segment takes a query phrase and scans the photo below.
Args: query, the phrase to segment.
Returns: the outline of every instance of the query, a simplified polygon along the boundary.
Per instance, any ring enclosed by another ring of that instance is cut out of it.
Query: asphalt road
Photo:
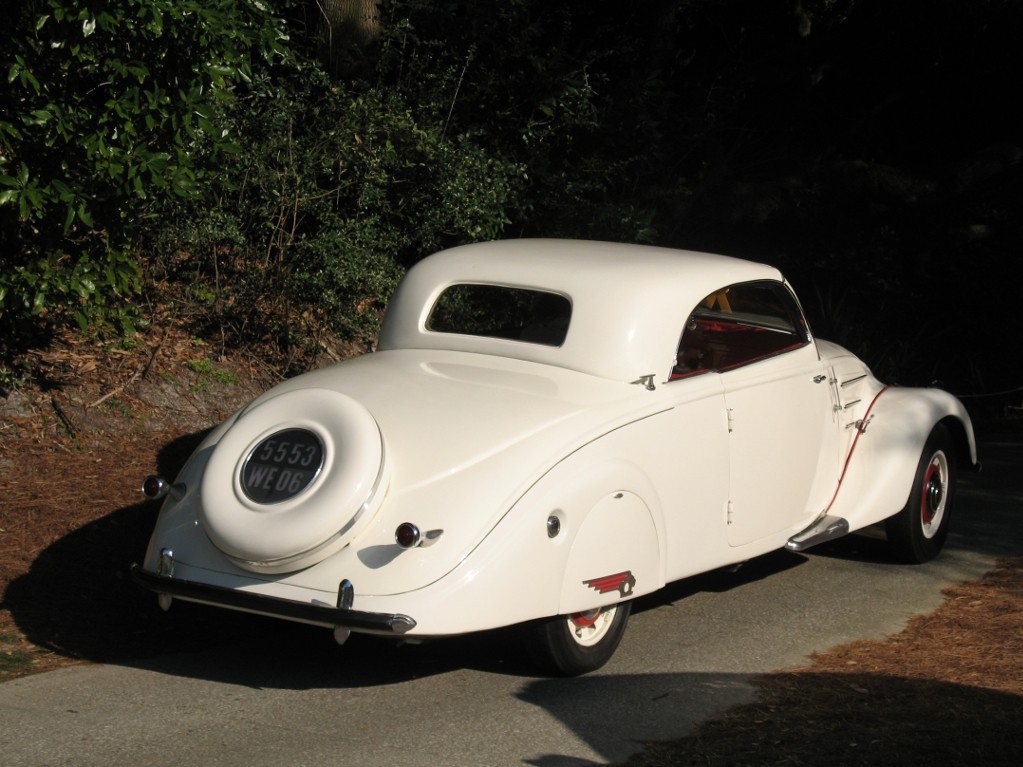
[[[853,535],[805,555],[780,552],[750,563],[735,573],[713,573],[674,584],[653,598],[640,599],[620,651],[602,671],[577,679],[534,678],[511,633],[504,632],[399,648],[358,636],[339,649],[324,630],[266,621],[244,641],[192,654],[158,658],[136,666],[82,666],[0,684],[0,764],[9,767],[72,765],[79,767],[214,765],[251,767],[317,765],[432,767],[439,765],[572,767],[621,761],[648,741],[682,737],[697,723],[752,698],[751,676],[803,663],[809,654],[853,639],[882,637],[899,630],[910,616],[935,609],[946,586],[981,576],[999,555],[1023,553],[1023,480],[1018,476],[1023,457],[1020,439],[992,439],[984,445],[984,471],[961,482],[955,532],[941,558],[922,567],[892,564],[876,535]]]

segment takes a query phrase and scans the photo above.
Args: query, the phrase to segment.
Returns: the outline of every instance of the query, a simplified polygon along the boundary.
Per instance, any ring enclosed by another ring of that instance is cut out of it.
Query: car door
[[[728,435],[729,479],[725,520],[728,544],[737,547],[780,534],[793,532],[810,523],[822,509],[838,472],[829,381],[797,303],[785,285],[771,280],[731,285],[709,295],[690,316],[679,352],[680,365],[718,372],[722,383]]]
[[[665,519],[666,559],[666,580],[674,580],[721,566],[728,562],[729,548],[720,522],[727,507],[729,487],[729,446],[721,375],[706,370],[704,375],[677,376],[663,390],[669,394],[673,408],[662,419],[664,439],[659,441],[658,454],[668,458],[660,475],[659,489],[670,510]]]
[[[833,451],[827,449],[827,432],[831,427],[831,404],[830,391],[813,346],[808,346],[722,374],[729,424],[730,468],[728,526],[728,541],[733,546],[741,546],[782,531],[794,532],[808,525],[824,508],[823,478],[834,473]]]

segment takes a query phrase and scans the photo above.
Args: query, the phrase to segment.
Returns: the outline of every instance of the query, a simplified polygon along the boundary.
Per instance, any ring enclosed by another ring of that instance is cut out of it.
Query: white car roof
[[[755,280],[783,281],[781,273],[774,267],[722,255],[638,245],[554,239],[521,239],[481,243],[449,249],[423,259],[407,273],[389,306],[378,343],[378,349],[443,349],[509,357],[570,369],[613,380],[630,381],[651,374],[661,381],[669,373],[683,325],[697,303],[713,292],[728,285]],[[568,334],[560,347],[494,338],[428,331],[426,323],[436,299],[445,288],[460,283],[499,285],[556,292],[568,296],[573,308]]]

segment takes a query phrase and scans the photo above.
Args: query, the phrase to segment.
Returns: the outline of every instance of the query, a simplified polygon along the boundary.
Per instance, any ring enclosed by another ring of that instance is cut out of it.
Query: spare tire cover
[[[380,503],[385,491],[384,448],[378,425],[370,413],[352,398],[327,389],[292,390],[267,400],[241,415],[215,446],[201,482],[201,523],[210,540],[239,566],[256,572],[281,573],[308,567],[342,548],[369,522]]]

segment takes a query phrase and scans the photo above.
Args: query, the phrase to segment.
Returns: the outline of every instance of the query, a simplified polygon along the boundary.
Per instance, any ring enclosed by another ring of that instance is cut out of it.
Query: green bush
[[[139,269],[130,246],[136,230],[156,202],[165,197],[196,198],[208,171],[196,158],[210,160],[238,149],[221,118],[235,91],[252,79],[253,64],[282,53],[283,28],[258,0],[30,0],[18,9],[0,34],[0,69],[7,86],[0,91],[0,239],[5,267],[0,274],[0,322],[16,323],[34,315],[73,315],[84,328],[92,323],[124,325],[131,313],[119,300],[139,290]]]
[[[282,348],[296,343],[309,325],[326,326],[343,336],[363,338],[374,334],[383,307],[407,266],[429,253],[451,245],[501,236],[524,179],[522,167],[484,150],[466,137],[445,137],[442,124],[416,121],[411,108],[399,96],[376,89],[345,89],[332,82],[317,65],[308,62],[292,74],[277,73],[276,85],[238,100],[230,112],[230,128],[247,150],[222,160],[220,173],[207,181],[208,202],[178,201],[164,205],[144,241],[153,273],[178,281],[205,281],[216,286],[216,297],[205,316],[235,338],[267,338]]]

